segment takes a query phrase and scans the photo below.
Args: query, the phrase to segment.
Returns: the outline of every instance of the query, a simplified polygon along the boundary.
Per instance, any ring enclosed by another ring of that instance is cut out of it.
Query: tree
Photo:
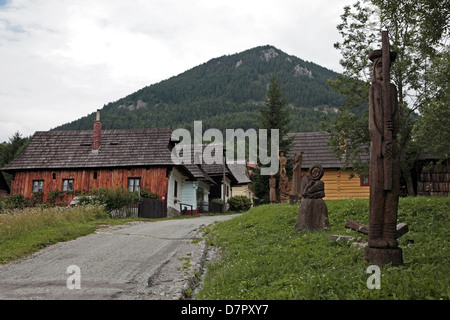
[[[23,138],[21,134],[17,131],[13,136],[9,138],[9,142],[0,144],[0,168],[9,163],[21,154],[22,154],[31,138]],[[11,176],[6,173],[0,173],[4,175],[6,181],[10,187]]]
[[[260,129],[278,129],[280,138],[279,145],[279,150],[271,150],[271,152],[275,152],[284,151],[286,155],[291,148],[293,138],[288,138],[287,135],[289,131],[290,117],[290,111],[287,99],[283,95],[283,93],[278,81],[275,72],[272,76],[267,92],[267,96],[264,105],[260,110],[258,117]],[[255,170],[255,172],[252,176],[253,186],[253,190],[257,199],[255,202],[256,204],[269,203],[269,175],[261,175],[259,170]],[[272,145],[270,144],[270,135],[268,138],[268,146]],[[260,168],[262,163],[257,163]],[[288,161],[287,169],[289,169],[289,163]]]
[[[21,134],[17,131],[13,136],[9,138],[9,142],[2,145],[2,148],[0,148],[0,167],[2,167],[10,162],[18,156],[24,151],[26,146],[30,140],[30,138],[23,138]]]
[[[428,95],[426,100],[420,105],[420,116],[414,134],[417,138],[418,144],[422,145],[424,152],[432,153],[438,160],[442,161],[450,158],[450,89],[450,48],[446,47],[445,51],[434,58],[431,67],[427,70],[426,77],[428,85],[428,89],[432,94]]]
[[[358,162],[358,153],[368,152],[369,138],[367,120],[368,92],[371,76],[371,65],[367,55],[379,44],[381,30],[389,30],[392,51],[399,53],[391,71],[391,77],[398,90],[400,130],[397,140],[399,145],[402,177],[406,183],[409,195],[414,195],[411,173],[417,160],[421,147],[413,135],[418,124],[418,111],[422,111],[422,116],[425,116],[426,102],[431,100],[432,93],[429,89],[430,81],[426,76],[438,53],[442,50],[444,41],[448,36],[448,13],[449,1],[425,0],[414,1],[410,0],[363,0],[344,8],[344,13],[341,17],[342,23],[336,26],[344,41],[335,44],[335,48],[341,51],[342,57],[340,62],[345,72],[335,80],[330,80],[329,85],[337,91],[346,96],[346,104],[342,107],[335,121],[325,126],[330,135],[330,143],[338,156],[346,156],[346,165],[356,167],[356,173],[367,174],[368,166]]]

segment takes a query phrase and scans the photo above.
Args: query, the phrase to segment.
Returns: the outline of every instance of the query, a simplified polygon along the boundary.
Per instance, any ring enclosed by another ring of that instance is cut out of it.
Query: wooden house
[[[245,196],[249,198],[253,202],[254,194],[251,187],[252,180],[251,182],[247,168],[247,164],[228,164],[229,169],[236,179],[237,183],[232,186],[232,196]]]
[[[12,175],[11,188],[11,194],[19,193],[31,199],[35,193],[42,193],[43,201],[47,200],[51,191],[58,190],[64,193],[64,202],[69,204],[75,195],[76,191],[86,191],[101,188],[121,188],[136,192],[142,188],[167,199],[167,216],[180,215],[180,208],[177,203],[182,201],[182,188],[186,180],[194,178],[192,172],[183,165],[174,165],[171,158],[171,150],[176,142],[171,141],[172,130],[168,129],[103,130],[98,114],[97,119],[94,123],[94,130],[70,131],[58,131],[36,132],[23,154],[1,169]]]
[[[426,196],[450,196],[450,160],[437,163],[437,157],[433,153],[423,152],[419,156],[419,160],[417,164],[416,181],[417,195]]]
[[[232,196],[241,188],[252,182],[244,172],[246,167],[245,164],[226,164],[225,166],[221,163],[217,163],[218,158],[215,157],[215,150],[223,150],[223,144],[209,145],[213,150],[214,156],[205,151],[207,144],[201,146],[202,153],[195,153],[196,149],[193,144],[191,147],[191,164],[184,165],[192,174],[194,178],[186,180],[183,186],[183,200],[182,207],[186,214],[203,212],[215,210],[209,207],[210,201],[217,200],[223,201],[224,197],[223,177],[225,173],[225,203]]]
[[[219,152],[219,150],[223,150],[223,144],[210,144],[208,145],[203,145],[201,167],[204,171],[215,183],[210,187],[209,198],[209,202],[210,204],[216,200],[225,201],[225,205],[232,194],[232,187],[238,183],[238,181],[229,168],[229,165],[223,160],[217,158],[215,152]],[[217,211],[217,209],[212,209],[210,206],[209,211]],[[198,157],[200,155],[194,155],[194,157]],[[225,175],[225,183],[223,182]]]
[[[331,151],[328,143],[329,135],[326,133],[312,132],[307,132],[303,133],[290,133],[289,136],[294,136],[293,145],[286,157],[293,158],[296,153],[303,151],[302,172],[303,176],[308,175],[309,168],[312,164],[317,163],[321,164],[324,169],[324,175],[321,180],[325,183],[325,200],[330,199],[369,198],[370,192],[369,183],[369,179],[365,177],[354,177],[350,180],[350,171],[343,169],[344,165],[344,161],[338,159],[335,153]],[[369,162],[369,154],[361,155],[361,160]]]
[[[185,180],[182,190],[182,196],[183,202],[180,204],[183,211],[184,209],[186,214],[197,214],[201,212],[207,212],[209,208],[209,200],[210,190],[211,186],[217,183],[202,169],[201,165],[199,165],[192,163],[184,166],[192,173],[192,178]]]

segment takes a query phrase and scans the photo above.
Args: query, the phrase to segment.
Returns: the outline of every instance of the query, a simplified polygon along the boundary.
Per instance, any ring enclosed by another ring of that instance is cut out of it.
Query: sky
[[[0,142],[7,141],[17,131],[25,137],[32,135],[36,131],[46,131],[89,114],[142,88],[169,78],[215,58],[240,52],[262,45],[272,45],[288,54],[310,61],[337,72],[343,72],[339,64],[340,54],[332,45],[342,40],[336,28],[341,21],[344,6],[353,4],[353,0],[132,0],[0,0]]]

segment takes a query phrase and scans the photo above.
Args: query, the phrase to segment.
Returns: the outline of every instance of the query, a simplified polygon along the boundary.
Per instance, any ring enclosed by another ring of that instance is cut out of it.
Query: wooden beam
[[[347,220],[345,226],[347,228],[364,234],[368,235],[368,226],[362,224],[351,220]]]
[[[405,223],[401,223],[397,225],[396,230],[396,237],[397,239],[401,237],[402,235],[406,234],[409,230],[409,228],[407,224]]]
[[[345,226],[347,228],[364,234],[368,235],[369,231],[369,230],[368,226],[362,224],[351,220],[347,220]],[[405,223],[401,223],[397,225],[396,230],[396,238],[398,239],[409,231],[409,226]]]

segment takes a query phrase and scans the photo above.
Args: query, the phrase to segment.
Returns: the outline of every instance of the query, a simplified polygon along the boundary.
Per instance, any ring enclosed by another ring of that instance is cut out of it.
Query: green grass
[[[256,207],[239,217],[215,225],[208,235],[208,242],[222,248],[221,258],[209,266],[202,289],[195,298],[200,299],[254,299],[261,300],[272,299],[276,300],[301,299],[337,299],[341,300],[378,299],[386,300],[395,299],[407,300],[416,299],[449,299],[450,257],[448,232],[450,225],[450,198],[414,197],[416,198],[400,198],[398,221],[408,223],[410,231],[399,239],[400,246],[403,250],[404,265],[397,267],[386,266],[381,271],[381,289],[368,290],[367,280],[371,274],[367,273],[368,262],[363,261],[363,250],[352,248],[346,243],[328,242],[328,236],[334,234],[360,236],[366,236],[343,227],[348,219],[368,224],[368,200],[349,200],[327,201],[330,223],[330,229],[321,231],[293,231],[297,217],[298,205],[292,206],[287,204],[267,205]]]
[[[88,206],[66,207],[36,207],[23,209],[0,214],[0,265],[25,257],[49,245],[59,242],[71,240],[91,233],[105,225],[123,224],[136,219],[111,219],[102,207],[97,206],[87,205]]]
[[[135,218],[111,219],[102,206],[90,205],[83,205],[74,207],[54,207],[42,206],[4,211],[0,215],[0,265],[8,263],[15,260],[23,258],[45,247],[56,243],[70,240],[93,233],[96,229],[104,227],[106,225],[114,225],[125,224],[131,221],[141,221],[154,222],[163,220],[182,219],[189,219],[199,217],[199,215],[155,219]]]

